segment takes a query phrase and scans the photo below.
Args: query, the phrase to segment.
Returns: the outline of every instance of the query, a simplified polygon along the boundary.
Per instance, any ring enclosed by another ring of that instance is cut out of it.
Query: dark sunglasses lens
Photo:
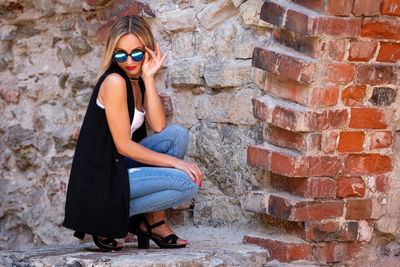
[[[122,63],[125,62],[127,58],[127,54],[123,53],[116,53],[114,54],[114,58],[118,63]]]
[[[137,62],[139,62],[143,60],[144,56],[144,52],[140,51],[136,51],[138,52],[133,52],[131,55],[132,59]]]

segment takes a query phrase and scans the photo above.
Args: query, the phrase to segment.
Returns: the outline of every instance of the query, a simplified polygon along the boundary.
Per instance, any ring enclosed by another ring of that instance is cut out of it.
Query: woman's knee
[[[187,142],[188,138],[188,133],[186,129],[186,128],[183,127],[178,125],[168,125],[163,131],[164,133],[164,131],[170,136],[172,136],[181,141],[183,141]]]

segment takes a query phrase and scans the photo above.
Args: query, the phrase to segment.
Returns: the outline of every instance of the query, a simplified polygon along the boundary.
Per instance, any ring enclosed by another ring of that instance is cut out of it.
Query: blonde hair
[[[105,45],[103,58],[101,62],[100,66],[96,80],[98,80],[106,71],[110,67],[112,63],[113,52],[118,41],[123,35],[130,33],[134,34],[140,41],[144,45],[148,47],[153,51],[155,47],[154,42],[154,38],[149,25],[142,17],[136,15],[132,15],[119,18],[112,27],[109,32],[107,40]]]

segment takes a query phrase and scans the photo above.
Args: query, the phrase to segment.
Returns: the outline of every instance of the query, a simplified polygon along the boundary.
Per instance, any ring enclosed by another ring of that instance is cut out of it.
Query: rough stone
[[[86,40],[86,39],[81,36],[77,36],[79,37],[74,37],[69,40],[69,43],[73,52],[78,55],[82,55],[87,53],[91,51],[92,49],[92,48]]]
[[[225,21],[234,16],[238,13],[238,11],[230,0],[219,0],[206,6],[197,16],[202,26],[203,27],[208,30],[212,30]]]
[[[241,5],[240,6],[240,14],[242,18],[245,25],[249,26],[253,26],[268,27],[272,28],[272,25],[260,19],[260,11],[262,6],[264,2],[256,0],[247,0],[246,2]]]
[[[66,47],[62,49],[59,49],[59,54],[58,52],[59,57],[63,62],[65,67],[70,67],[72,64],[75,56],[71,49],[68,47]]]
[[[41,162],[36,149],[32,147],[27,147],[22,149],[17,152],[16,163],[16,164],[21,170],[25,170],[32,166],[33,167],[39,167],[41,163]]]
[[[200,85],[204,82],[201,78],[202,70],[202,58],[198,57],[183,59],[172,66],[169,71],[169,76],[172,86],[176,87],[185,86],[191,86]]]
[[[47,16],[51,16],[55,14],[55,6],[52,0],[33,0],[32,2],[35,8]]]
[[[30,26],[25,25],[22,25],[18,26],[15,33],[17,38],[28,38],[32,37],[41,33],[41,31]],[[30,24],[33,25],[34,25],[34,23]],[[12,34],[14,34],[13,32]]]
[[[234,62],[226,63],[228,62],[209,64],[205,65],[204,77],[207,85],[212,88],[232,87],[239,86],[243,85],[250,81],[250,77],[252,77],[252,70],[251,61],[232,61]]]
[[[18,149],[32,145],[34,140],[34,130],[28,129],[23,128],[20,124],[16,124],[11,126],[7,128],[5,142],[6,140],[7,145],[14,150],[18,150]]]
[[[168,12],[164,12],[160,17],[160,20],[161,24],[165,30],[170,31],[177,31],[190,30],[194,29],[195,13],[193,9],[183,9],[185,10],[180,10]]]

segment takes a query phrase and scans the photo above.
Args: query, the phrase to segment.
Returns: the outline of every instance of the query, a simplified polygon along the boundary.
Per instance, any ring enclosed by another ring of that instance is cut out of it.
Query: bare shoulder
[[[114,91],[115,90],[122,89],[126,89],[126,85],[125,80],[122,76],[116,73],[112,73],[105,78],[102,84],[102,87],[107,91],[111,89]]]

